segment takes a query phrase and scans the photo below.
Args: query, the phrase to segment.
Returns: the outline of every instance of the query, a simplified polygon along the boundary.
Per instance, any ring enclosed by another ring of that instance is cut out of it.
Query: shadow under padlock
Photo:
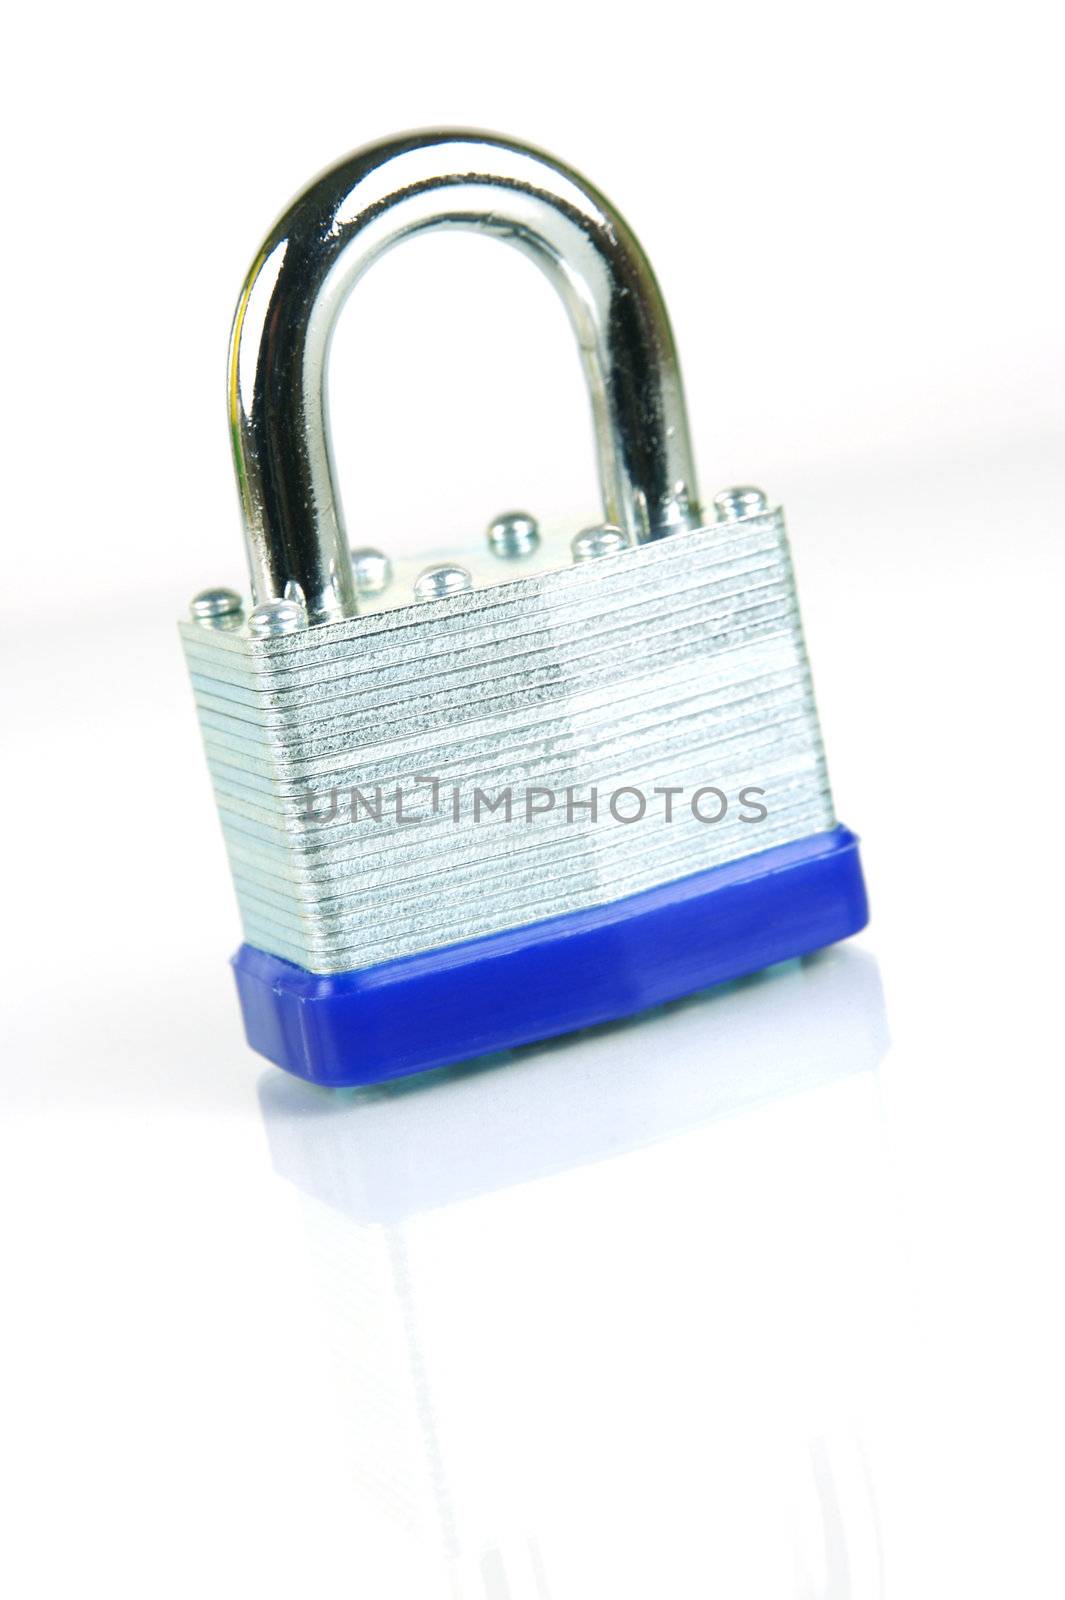
[[[877,1343],[866,1286],[849,1303],[850,1272],[869,1280],[881,1252],[856,1265],[845,1234],[864,1213],[860,1188],[880,1180],[877,1072],[889,1042],[878,968],[869,952],[843,947],[618,1025],[435,1074],[432,1079],[335,1094],[269,1072],[258,1087],[274,1169],[310,1199],[305,1220],[334,1356],[340,1425],[347,1428],[357,1489],[394,1525],[398,1547],[431,1549],[443,1595],[504,1596],[682,1591],[684,1582],[727,1586],[741,1528],[770,1564],[791,1561],[809,1596],[836,1596],[845,1570],[852,1600],[881,1595],[875,1509],[850,1399],[833,1392],[848,1349]],[[700,1435],[697,1481],[668,1455],[677,1441],[678,1390]],[[808,1286],[824,1274],[843,1285],[841,1310],[827,1294],[823,1329],[802,1304]],[[779,1220],[758,1212],[761,1161],[786,1195]],[[753,1331],[721,1321],[729,1302],[750,1303]],[[713,1306],[703,1339],[696,1328]]]

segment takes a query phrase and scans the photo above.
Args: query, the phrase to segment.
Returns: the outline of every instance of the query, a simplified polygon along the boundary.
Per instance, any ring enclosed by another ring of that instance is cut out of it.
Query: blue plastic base
[[[860,930],[869,917],[856,836],[840,827],[601,906],[360,970],[322,976],[244,944],[233,960],[249,1044],[270,1060],[308,1081],[335,1087],[377,1083],[619,1018],[823,947]]]

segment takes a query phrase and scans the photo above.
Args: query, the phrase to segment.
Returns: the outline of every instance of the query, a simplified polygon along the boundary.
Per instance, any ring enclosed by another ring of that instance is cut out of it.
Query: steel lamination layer
[[[741,522],[683,533],[612,556],[460,594],[267,638],[188,622],[181,629],[248,943],[318,972],[351,970],[595,905],[830,828],[834,817],[782,515],[776,510]],[[690,794],[708,784],[723,790],[731,803],[720,822],[703,822],[691,812]],[[638,789],[649,802],[641,822],[617,821],[606,808],[613,790]],[[513,791],[513,821],[498,811],[472,815],[476,787],[491,797]],[[752,823],[737,794],[748,785],[763,789],[767,817]],[[379,821],[363,806],[353,822],[347,792],[384,797]],[[551,790],[556,805],[525,820],[526,790]],[[670,823],[655,788],[681,786]],[[594,785],[601,799],[596,821],[580,805]],[[421,777],[439,782],[436,813]],[[567,817],[566,790],[578,803]]]

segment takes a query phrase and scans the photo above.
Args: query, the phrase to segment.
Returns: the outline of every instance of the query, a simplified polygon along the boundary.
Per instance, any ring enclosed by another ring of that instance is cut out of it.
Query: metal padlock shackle
[[[662,296],[640,244],[611,204],[578,174],[538,150],[498,136],[475,132],[435,131],[397,137],[358,150],[318,177],[290,206],[268,235],[247,277],[234,317],[229,372],[230,425],[255,604],[283,596],[297,584],[312,622],[355,613],[355,591],[336,482],[328,423],[327,366],[331,336],[346,297],[367,268],[391,247],[410,235],[446,227],[486,233],[515,246],[537,263],[560,293],[578,339],[592,406],[605,520],[642,542],[700,524],[698,496],[677,354]]]

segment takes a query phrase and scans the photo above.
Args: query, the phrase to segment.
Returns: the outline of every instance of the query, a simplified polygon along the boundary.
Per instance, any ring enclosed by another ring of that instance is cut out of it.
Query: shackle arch
[[[369,266],[402,239],[427,230],[454,228],[483,233],[515,246],[537,263],[560,294],[577,337],[592,407],[604,517],[641,542],[699,525],[698,496],[677,354],[661,292],[639,243],[611,204],[579,175],[541,152],[506,138],[478,132],[434,131],[404,135],[359,149],[319,176],[296,198],[268,235],[245,281],[234,318],[229,366],[229,420],[255,603],[282,596],[298,584],[312,622],[355,613],[355,591],[333,460],[328,419],[327,372],[331,336],[346,297]]]

